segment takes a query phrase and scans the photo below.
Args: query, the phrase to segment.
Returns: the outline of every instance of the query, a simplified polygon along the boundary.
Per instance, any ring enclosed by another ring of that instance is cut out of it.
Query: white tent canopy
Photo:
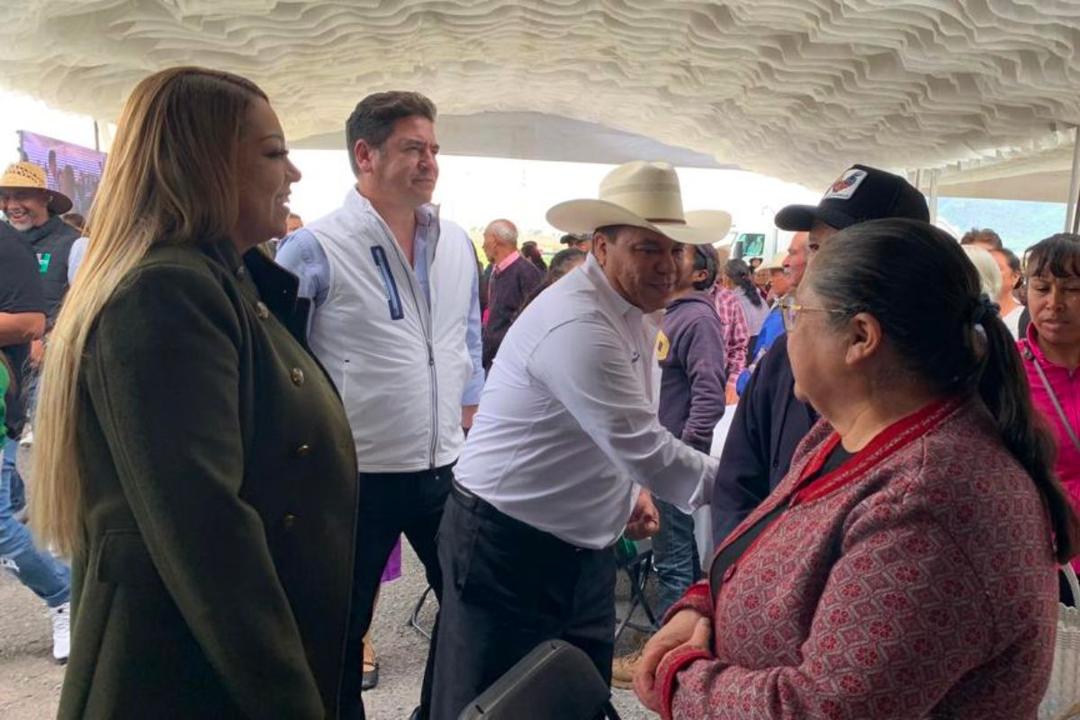
[[[644,158],[665,160],[677,166],[707,168],[736,168],[720,165],[714,157],[685,148],[668,145],[647,137],[613,129],[603,125],[574,120],[557,115],[527,112],[485,112],[472,115],[440,114],[438,118],[438,139],[443,150],[458,155],[501,157],[534,160],[618,164]],[[294,147],[305,149],[342,149],[346,147],[344,128],[329,133],[309,136],[290,144]]]
[[[1080,117],[1080,3],[1075,0],[732,0],[728,2],[621,0],[554,0],[543,2],[378,0],[291,2],[268,0],[22,0],[0,5],[0,86],[42,98],[57,107],[112,121],[135,82],[156,69],[178,64],[202,64],[235,71],[254,79],[268,92],[292,139],[302,145],[339,147],[341,127],[351,108],[365,93],[390,88],[420,89],[440,107],[446,151],[507,156],[616,162],[631,156],[665,157],[681,164],[743,168],[814,186],[825,185],[848,163],[858,161],[899,170],[938,168],[941,193],[985,192],[983,184],[1017,176],[1015,163],[1041,156],[1047,199],[1062,200],[1067,190],[1050,174],[1069,164],[1071,150],[1062,139]],[[1034,193],[1032,183],[1019,182],[1017,192]]]

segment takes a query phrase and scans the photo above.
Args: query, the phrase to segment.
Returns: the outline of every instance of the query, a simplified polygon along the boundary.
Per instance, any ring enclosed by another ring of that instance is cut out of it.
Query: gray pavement
[[[55,717],[64,669],[53,662],[51,656],[51,628],[42,601],[4,572],[0,577],[0,717],[4,720],[44,720]],[[380,665],[381,685],[364,695],[369,720],[400,720],[408,717],[418,699],[427,641],[406,624],[413,607],[425,586],[422,568],[407,544],[403,544],[403,578],[384,585],[377,610],[374,627],[375,645]],[[632,692],[615,690],[615,705],[624,720],[643,720],[657,717],[641,706]],[[421,618],[424,627],[430,627],[434,614],[434,600],[427,603]],[[619,594],[625,596],[625,586]]]

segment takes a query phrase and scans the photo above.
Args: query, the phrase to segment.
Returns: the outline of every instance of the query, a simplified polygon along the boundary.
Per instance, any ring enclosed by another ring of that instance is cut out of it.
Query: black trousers
[[[582,649],[591,658],[604,679],[610,683],[615,617],[614,601],[615,565],[613,550],[583,550],[510,517],[455,485],[447,502],[440,529],[439,556],[445,582],[437,642],[431,720],[455,720],[466,706],[537,645],[547,639],[562,639]]]
[[[363,638],[370,625],[382,573],[397,538],[403,533],[424,566],[427,581],[442,602],[442,576],[436,551],[436,537],[452,479],[452,465],[413,473],[360,473],[357,542],[354,570],[352,607],[344,660],[344,679],[342,687],[342,719],[361,720],[365,717],[361,696]],[[431,696],[432,669],[437,633],[430,646],[420,700],[422,718],[427,719]],[[436,632],[440,622],[436,617]]]

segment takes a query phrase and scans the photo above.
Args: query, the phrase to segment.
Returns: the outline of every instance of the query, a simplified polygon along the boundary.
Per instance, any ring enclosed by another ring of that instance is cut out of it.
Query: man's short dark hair
[[[999,250],[1003,249],[1003,243],[1001,238],[994,230],[986,228],[982,229],[974,228],[964,234],[961,240],[961,245],[980,244],[988,245],[992,250]]]
[[[609,243],[615,243],[619,232],[625,228],[633,227],[634,226],[624,225],[610,225],[597,228],[594,232],[603,234]]]
[[[686,250],[694,251],[694,259],[693,268],[695,272],[704,270],[707,276],[702,280],[693,283],[694,290],[707,291],[715,285],[718,272],[718,256],[714,247],[710,245],[687,245]]]
[[[346,122],[346,138],[350,164],[355,175],[359,172],[355,157],[355,147],[358,140],[363,140],[372,148],[381,148],[393,131],[395,123],[400,119],[413,116],[421,116],[434,123],[437,112],[434,103],[422,94],[410,91],[388,91],[369,95],[359,102]]]

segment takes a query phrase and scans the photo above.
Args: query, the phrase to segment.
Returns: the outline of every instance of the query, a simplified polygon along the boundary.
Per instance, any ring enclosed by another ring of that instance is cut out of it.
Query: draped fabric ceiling
[[[738,167],[817,187],[826,185],[851,161],[906,171],[938,169],[940,191],[982,184],[1018,199],[1065,200],[1074,124],[1080,123],[1080,1],[1064,0],[738,0],[723,2],[632,0],[559,0],[524,2],[489,0],[347,0],[304,2],[268,0],[21,0],[0,4],[0,86],[40,97],[52,106],[112,121],[135,82],[154,70],[177,64],[207,65],[245,74],[266,89],[294,145],[341,148],[342,123],[360,96],[389,88],[418,89],[439,105],[444,152],[617,162],[633,157],[666,158],[685,165]]]

